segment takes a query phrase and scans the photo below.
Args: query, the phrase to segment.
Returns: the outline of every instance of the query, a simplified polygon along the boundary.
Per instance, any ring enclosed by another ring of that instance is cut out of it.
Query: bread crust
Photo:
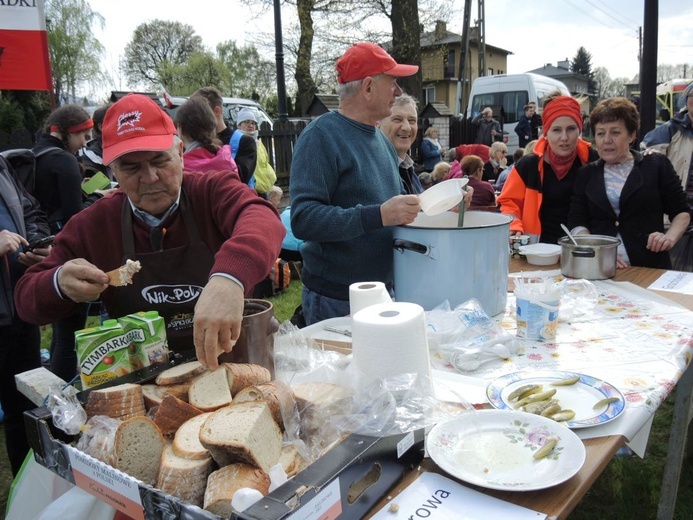
[[[225,363],[223,364],[227,371],[228,381],[232,397],[234,396],[241,390],[246,387],[266,383],[271,380],[271,375],[268,369],[259,365],[252,364],[232,363]]]

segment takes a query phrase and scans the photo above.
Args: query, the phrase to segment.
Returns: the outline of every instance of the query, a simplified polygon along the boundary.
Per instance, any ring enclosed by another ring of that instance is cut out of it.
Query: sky
[[[612,78],[623,77],[630,79],[638,73],[638,27],[643,25],[644,0],[535,0],[528,2],[513,0],[486,0],[485,17],[486,43],[513,52],[508,58],[508,73],[520,73],[575,56],[578,48],[583,45],[592,56],[592,68],[606,67]],[[137,25],[156,19],[173,20],[191,25],[202,38],[205,45],[212,49],[220,42],[233,39],[240,45],[253,41],[260,32],[272,32],[274,24],[272,11],[258,15],[256,7],[253,12],[238,0],[211,0],[183,4],[166,0],[87,0],[93,9],[105,18],[104,31],[95,29],[94,33],[106,49],[105,63],[117,83],[108,88],[125,89],[124,79],[118,85],[117,64]],[[693,63],[693,0],[659,0],[658,58],[659,64]],[[448,0],[459,15],[447,23],[449,32],[461,33],[463,0]],[[283,5],[284,34],[286,29],[292,6]],[[472,19],[477,19],[477,2],[472,0]],[[434,27],[425,27],[430,32]],[[273,60],[274,54],[266,57]]]

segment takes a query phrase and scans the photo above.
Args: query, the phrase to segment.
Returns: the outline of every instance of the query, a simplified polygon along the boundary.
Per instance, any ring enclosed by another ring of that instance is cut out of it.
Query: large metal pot
[[[565,277],[593,280],[600,280],[615,277],[617,266],[617,250],[621,241],[614,237],[599,235],[578,235],[574,237],[579,246],[574,245],[569,237],[561,237],[558,242],[561,246],[561,272]]]
[[[411,225],[394,227],[394,287],[396,300],[417,303],[427,310],[431,310],[447,299],[453,308],[473,297],[479,301],[488,315],[495,315],[504,311],[507,298],[507,284],[509,257],[509,237],[510,217],[497,213],[478,211],[467,211],[464,216],[464,227],[457,227],[458,213],[447,212],[431,217],[421,213]]]

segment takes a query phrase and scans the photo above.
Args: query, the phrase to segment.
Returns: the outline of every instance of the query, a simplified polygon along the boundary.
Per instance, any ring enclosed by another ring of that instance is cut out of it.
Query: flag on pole
[[[48,41],[45,21],[44,0],[28,0],[0,1],[0,89],[7,90],[42,90],[49,91],[53,89],[48,48]]]
[[[173,100],[163,85],[161,85],[161,87],[164,99],[166,104],[169,109],[173,108],[174,104]]]

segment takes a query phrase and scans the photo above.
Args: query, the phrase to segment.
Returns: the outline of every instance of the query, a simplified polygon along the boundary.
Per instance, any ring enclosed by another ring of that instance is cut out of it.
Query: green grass
[[[656,515],[667,449],[675,396],[674,391],[656,412],[645,458],[641,460],[638,456],[614,458],[571,515],[570,520],[644,520],[655,519]],[[675,520],[688,520],[693,518],[693,465],[690,458],[684,461],[678,493]],[[290,319],[301,300],[301,283],[294,280],[287,290],[276,297],[268,299],[273,303],[275,316],[280,323]],[[11,475],[4,447],[4,430],[0,426],[0,520],[4,519],[6,498],[11,482]],[[42,336],[50,332],[49,326]]]

